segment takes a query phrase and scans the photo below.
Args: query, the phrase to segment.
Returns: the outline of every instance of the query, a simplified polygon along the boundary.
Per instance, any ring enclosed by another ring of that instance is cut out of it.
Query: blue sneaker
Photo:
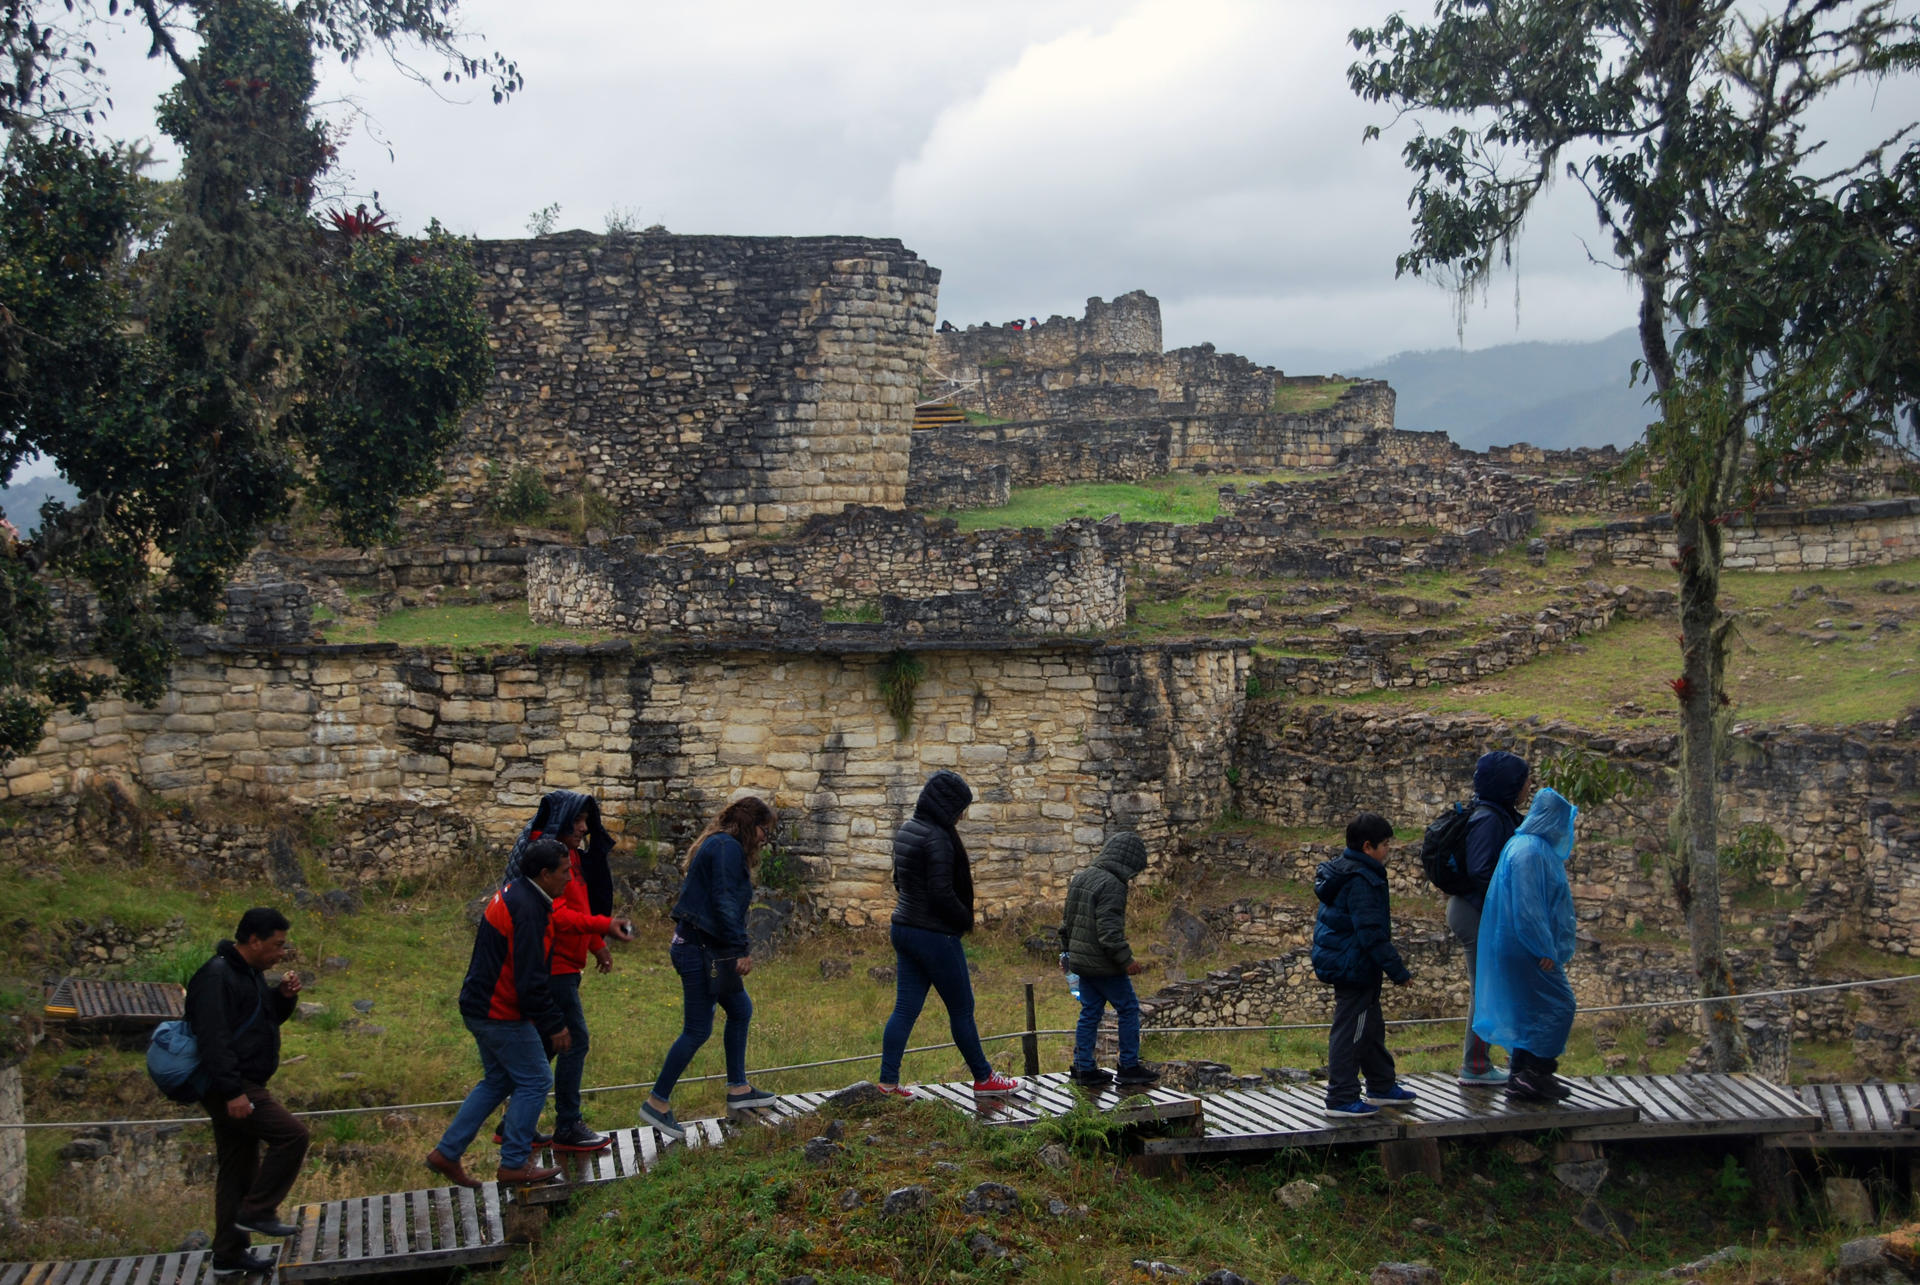
[[[1364,1101],[1358,1100],[1336,1105],[1328,1105],[1325,1109],[1326,1116],[1331,1119],[1339,1120],[1363,1118],[1378,1115],[1378,1108]]]
[[[1368,1091],[1363,1094],[1365,1102],[1378,1106],[1400,1107],[1409,1106],[1417,1100],[1417,1093],[1396,1083],[1386,1091],[1380,1092]]]
[[[1502,1087],[1507,1084],[1511,1073],[1505,1068],[1490,1065],[1485,1071],[1472,1071],[1462,1068],[1457,1077],[1457,1084],[1466,1087]]]
[[[639,1109],[639,1115],[643,1125],[650,1125],[672,1141],[683,1141],[686,1135],[686,1129],[678,1122],[670,1108],[664,1112],[657,1111],[647,1102],[643,1102]]]

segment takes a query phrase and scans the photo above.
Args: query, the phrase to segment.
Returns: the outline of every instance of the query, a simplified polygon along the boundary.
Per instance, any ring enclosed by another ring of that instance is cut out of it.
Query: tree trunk
[[[1706,998],[1734,993],[1722,939],[1720,874],[1718,857],[1716,724],[1721,692],[1719,581],[1721,546],[1718,528],[1702,513],[1683,511],[1675,513],[1675,534],[1679,551],[1683,673],[1675,686],[1681,709],[1681,815],[1685,826],[1680,840],[1686,861],[1686,909],[1692,961],[1700,996]],[[1712,1067],[1722,1071],[1740,1069],[1746,1061],[1734,1004],[1703,1005]]]

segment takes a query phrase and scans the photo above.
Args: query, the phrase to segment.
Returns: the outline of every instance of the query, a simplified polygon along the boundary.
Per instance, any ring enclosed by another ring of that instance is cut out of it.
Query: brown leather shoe
[[[518,1168],[499,1167],[496,1174],[497,1181],[503,1184],[516,1185],[544,1183],[560,1176],[561,1170],[557,1167],[537,1166],[530,1162]]]
[[[458,1160],[446,1158],[437,1148],[428,1153],[424,1159],[424,1164],[430,1169],[457,1185],[469,1188],[479,1188],[484,1184],[469,1174]]]

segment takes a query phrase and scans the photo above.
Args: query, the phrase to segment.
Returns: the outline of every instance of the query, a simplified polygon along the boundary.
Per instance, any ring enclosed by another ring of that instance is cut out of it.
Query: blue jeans
[[[582,973],[552,974],[551,991],[571,1037],[570,1048],[556,1057],[554,1067],[554,1093],[556,1105],[556,1130],[583,1119],[580,1092],[584,1067],[590,1045],[590,1040],[580,996]]]
[[[879,1082],[897,1085],[904,1052],[929,990],[937,990],[947,1010],[951,1035],[977,1082],[993,1074],[980,1042],[974,1019],[974,1000],[964,948],[958,936],[895,924],[889,934],[896,953],[896,1004],[884,1030]]]
[[[723,1037],[727,1085],[743,1087],[748,1083],[745,1065],[745,1053],[752,1008],[751,1000],[743,988],[725,996],[716,996],[706,972],[707,954],[693,943],[683,942],[671,946],[670,959],[681,980],[683,989],[683,1028],[667,1055],[652,1094],[668,1102],[678,1080],[712,1032],[714,1007],[717,1003],[726,1015]]]
[[[504,1119],[500,1165],[505,1168],[519,1168],[527,1163],[537,1122],[553,1080],[541,1037],[531,1022],[463,1019],[477,1042],[484,1075],[467,1096],[436,1147],[442,1156],[457,1161],[499,1104],[510,1100]]]
[[[1111,1004],[1116,1014],[1118,1027],[1119,1063],[1122,1068],[1139,1065],[1141,1020],[1137,995],[1127,974],[1096,976],[1082,974],[1080,978],[1081,1012],[1077,1027],[1072,1069],[1086,1071],[1096,1068],[1095,1047],[1099,1025],[1106,1006]]]

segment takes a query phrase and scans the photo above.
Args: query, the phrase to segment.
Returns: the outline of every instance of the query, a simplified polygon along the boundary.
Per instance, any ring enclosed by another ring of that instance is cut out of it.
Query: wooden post
[[[1387,1178],[1392,1181],[1414,1174],[1424,1174],[1438,1183],[1442,1178],[1442,1158],[1438,1140],[1429,1137],[1392,1141],[1383,1141],[1380,1145],[1380,1159]]]
[[[1035,984],[1030,981],[1025,984],[1026,1016],[1026,1033],[1022,1038],[1023,1054],[1023,1072],[1028,1078],[1040,1075],[1035,996]]]

